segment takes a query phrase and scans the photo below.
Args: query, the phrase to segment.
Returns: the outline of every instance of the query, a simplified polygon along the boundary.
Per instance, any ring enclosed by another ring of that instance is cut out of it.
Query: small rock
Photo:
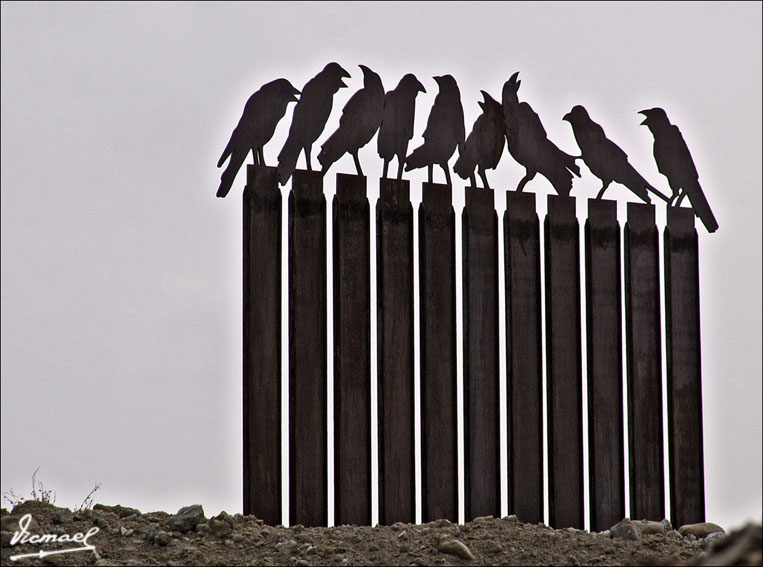
[[[398,531],[404,529],[405,525],[403,522],[395,522],[391,527],[392,530]]]
[[[210,528],[209,524],[204,523],[200,523],[195,526],[195,531],[200,534],[204,535],[209,533],[210,532]]]
[[[71,522],[73,516],[70,510],[66,509],[60,509],[53,513],[52,520],[54,524],[65,524]]]
[[[304,526],[300,524],[295,524],[297,525],[292,526],[292,530],[294,534],[299,534],[303,531],[304,527]]]
[[[631,520],[626,518],[627,519],[622,520],[610,529],[610,534],[612,538],[620,538],[633,541],[638,541],[642,538],[638,529]]]
[[[518,516],[514,515],[503,516],[502,520],[507,522],[514,523],[518,523]]]
[[[371,552],[376,552],[380,550],[380,548],[379,546],[375,544],[371,544],[368,549],[370,553]]]
[[[493,540],[488,540],[484,545],[484,550],[486,553],[494,555],[502,552],[503,550],[499,544]]]
[[[276,550],[283,553],[292,553],[296,550],[298,543],[294,540],[289,540],[284,542],[279,542],[275,547]]]
[[[154,541],[156,536],[161,530],[161,526],[157,522],[149,525],[146,536],[146,539],[149,543]]]
[[[485,515],[487,516],[482,516],[474,518],[472,521],[474,523],[481,523],[492,522],[495,518],[491,515]]]
[[[125,526],[121,526],[120,531],[121,535],[126,537],[131,535],[134,533],[134,529],[130,528],[126,528]]]
[[[666,534],[673,529],[671,522],[667,519],[662,519],[662,523],[664,527],[664,533]]]
[[[234,533],[232,536],[232,540],[236,543],[242,543],[245,539],[244,535],[238,533]]]
[[[233,529],[232,525],[225,521],[212,518],[209,522],[209,527],[212,534],[220,538],[224,538],[228,536],[232,533]]]
[[[672,539],[680,540],[683,536],[676,530],[671,529],[666,533],[666,537]]]
[[[173,528],[183,533],[193,530],[197,524],[206,521],[202,505],[197,504],[181,508],[175,515],[170,518],[171,522]]]
[[[95,526],[101,529],[107,529],[109,525],[107,520],[104,518],[99,516],[94,518],[93,523]]]
[[[158,545],[165,546],[169,544],[172,538],[168,532],[160,531],[155,535],[154,540]]]
[[[455,539],[445,539],[440,542],[438,550],[450,554],[469,560],[475,559],[468,547],[460,541]]]
[[[632,521],[632,523],[639,531],[641,536],[648,535],[662,535],[666,534],[665,525],[663,522],[650,521],[646,520],[642,520],[638,521]]]
[[[678,531],[682,536],[687,537],[687,535],[693,535],[698,539],[702,539],[708,536],[709,534],[718,532],[725,533],[723,528],[716,524],[708,522],[704,522],[702,523],[688,524],[680,527]]]

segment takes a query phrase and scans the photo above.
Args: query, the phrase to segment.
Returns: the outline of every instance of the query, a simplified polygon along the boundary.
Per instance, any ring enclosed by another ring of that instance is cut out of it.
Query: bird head
[[[518,78],[518,72],[515,72],[506,82],[503,87],[502,95],[504,103],[508,101],[514,102],[518,101],[517,93],[520,86],[521,82]]]
[[[282,92],[285,93],[288,98],[289,102],[297,102],[298,100],[296,95],[300,95],[302,93],[297,89],[286,79],[282,79],[283,81],[282,88]]]
[[[381,80],[378,74],[373,71],[368,67],[363,64],[359,65],[363,73],[364,79],[364,87],[370,87],[374,83],[378,84],[375,86],[381,87]]]
[[[338,63],[334,62],[327,64],[323,71],[325,73],[337,80],[339,84],[339,88],[347,87],[347,85],[340,79],[345,78],[350,78],[351,76],[345,69],[341,67]]]
[[[426,90],[422,83],[411,73],[405,75],[401,81],[403,81],[407,84],[418,93],[418,92],[422,92],[426,93]]]
[[[669,123],[666,113],[661,107],[655,107],[655,108],[643,110],[637,113],[644,115],[644,119],[639,125],[645,125],[649,127],[653,125],[665,124]]]
[[[438,84],[441,89],[457,88],[457,84],[455,80],[452,75],[446,74],[447,75],[437,76],[433,77]]]
[[[571,124],[577,124],[591,120],[585,108],[580,105],[576,105],[571,109],[572,110],[563,116],[562,120],[567,121]]]
[[[480,90],[483,97],[483,102],[478,103],[480,107],[484,112],[488,112],[492,110],[498,112],[498,113],[502,112],[501,105],[496,100],[492,98],[490,94],[483,90]]]

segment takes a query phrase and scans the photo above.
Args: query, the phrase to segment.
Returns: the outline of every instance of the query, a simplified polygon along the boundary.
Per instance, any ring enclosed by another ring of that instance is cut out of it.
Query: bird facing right
[[[655,106],[655,108],[639,111],[646,118],[640,123],[648,127],[654,138],[653,154],[659,171],[668,179],[673,195],[669,205],[679,206],[684,197],[688,196],[696,215],[703,223],[710,234],[718,229],[718,225],[707,200],[698,181],[698,173],[688,148],[678,127],[671,124],[664,109]]]

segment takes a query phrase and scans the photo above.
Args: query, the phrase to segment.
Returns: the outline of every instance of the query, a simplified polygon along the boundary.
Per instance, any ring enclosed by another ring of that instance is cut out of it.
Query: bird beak
[[[562,119],[564,121],[572,122],[571,121],[571,113],[566,113]]]
[[[508,82],[511,84],[518,84],[517,77],[518,79],[518,72],[515,72],[510,78]]]
[[[426,93],[426,91],[425,87],[421,83],[417,81],[417,91]]]
[[[347,83],[346,85],[341,79],[342,78],[351,78],[351,76],[345,69],[340,67],[341,71],[340,76],[340,80],[341,88],[347,87]]]
[[[294,87],[291,100],[297,102],[299,100],[296,95],[301,95],[301,92],[295,88]]]
[[[647,125],[648,117],[646,109],[641,111],[639,111],[638,114],[641,114],[646,117],[644,119],[640,124],[641,125]]]

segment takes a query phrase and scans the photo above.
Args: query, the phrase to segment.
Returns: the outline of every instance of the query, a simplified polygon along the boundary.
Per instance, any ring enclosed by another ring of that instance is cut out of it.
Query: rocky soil
[[[421,525],[400,524],[372,527],[342,526],[325,528],[283,527],[267,526],[253,517],[231,516],[223,512],[211,518],[206,517],[201,506],[189,506],[173,514],[162,512],[143,513],[128,507],[96,505],[93,509],[76,512],[37,501],[28,501],[15,506],[12,511],[2,510],[2,547],[0,554],[2,565],[387,565],[701,565],[762,565],[761,525],[750,525],[731,534],[719,533],[713,524],[673,530],[668,522],[633,522],[625,520],[606,532],[592,533],[571,529],[554,530],[546,526],[521,523],[511,516],[500,519],[479,518],[462,526],[442,520]],[[74,535],[98,528],[87,541],[96,549],[13,560],[11,556],[74,548],[82,544],[70,542],[11,544],[15,532],[22,533],[18,522],[27,514],[33,515],[26,531],[30,534]]]

